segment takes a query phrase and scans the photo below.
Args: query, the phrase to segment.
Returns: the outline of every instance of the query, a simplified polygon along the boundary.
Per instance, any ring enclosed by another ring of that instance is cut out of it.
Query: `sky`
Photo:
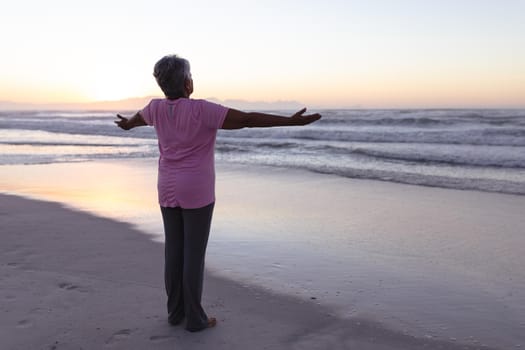
[[[18,0],[3,5],[0,14],[0,101],[39,103],[61,103],[112,100],[161,94],[152,75],[153,64],[165,54],[178,54],[190,60],[195,89],[193,98],[241,99],[252,101],[294,100],[315,107],[371,107],[376,108],[433,107],[454,107],[525,108],[525,0],[322,0],[220,0],[169,0],[130,1],[118,0],[62,1]]]

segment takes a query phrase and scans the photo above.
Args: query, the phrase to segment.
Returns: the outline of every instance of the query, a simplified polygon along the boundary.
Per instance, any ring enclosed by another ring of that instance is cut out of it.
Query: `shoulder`
[[[151,99],[146,105],[144,108],[145,109],[155,109],[165,104],[166,103],[166,99],[158,98],[154,98],[156,99]]]
[[[222,125],[228,110],[227,108],[219,104],[202,99],[192,99],[190,103],[192,104],[191,110],[192,110],[193,117],[201,122],[207,127],[213,129],[219,129]]]
[[[155,98],[150,100],[149,105],[155,106],[162,105],[166,103],[167,99],[159,98]]]
[[[208,100],[202,99],[188,99],[189,103],[192,105],[193,109],[201,112],[208,113],[212,111],[220,110],[225,108],[225,107],[217,103]]]
[[[156,125],[156,119],[158,115],[164,108],[166,99],[158,98],[154,98],[156,99],[151,99],[143,109],[139,111],[145,122],[149,125]]]

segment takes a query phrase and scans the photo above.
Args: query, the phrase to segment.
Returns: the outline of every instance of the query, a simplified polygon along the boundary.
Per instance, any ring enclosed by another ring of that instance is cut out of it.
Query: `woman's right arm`
[[[309,115],[304,115],[306,108],[304,108],[290,117],[253,112],[248,113],[233,109],[229,109],[221,129],[240,129],[246,127],[266,127],[307,125],[320,119],[321,115],[317,113]]]
[[[114,122],[119,127],[125,130],[129,130],[135,127],[144,126],[148,125],[147,124],[144,120],[142,116],[138,111],[133,117],[129,119],[124,117],[117,113],[117,117],[120,119]]]

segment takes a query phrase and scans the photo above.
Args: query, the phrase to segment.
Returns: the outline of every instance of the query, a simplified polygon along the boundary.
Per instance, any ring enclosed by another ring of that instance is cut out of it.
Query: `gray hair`
[[[190,79],[190,64],[187,60],[176,55],[168,55],[161,58],[155,65],[153,74],[159,86],[167,98],[175,99],[184,96],[184,87],[186,79]]]

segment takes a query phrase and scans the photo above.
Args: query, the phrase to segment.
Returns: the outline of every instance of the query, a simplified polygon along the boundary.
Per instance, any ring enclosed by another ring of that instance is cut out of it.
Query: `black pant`
[[[165,285],[168,298],[167,304],[168,312],[168,319],[171,324],[176,324],[180,322],[186,317],[187,322],[186,329],[196,331],[207,327],[208,318],[201,305],[201,300],[203,288],[203,279],[206,249],[209,235],[214,203],[212,203],[204,207],[196,209],[189,209],[161,207],[165,234]]]

